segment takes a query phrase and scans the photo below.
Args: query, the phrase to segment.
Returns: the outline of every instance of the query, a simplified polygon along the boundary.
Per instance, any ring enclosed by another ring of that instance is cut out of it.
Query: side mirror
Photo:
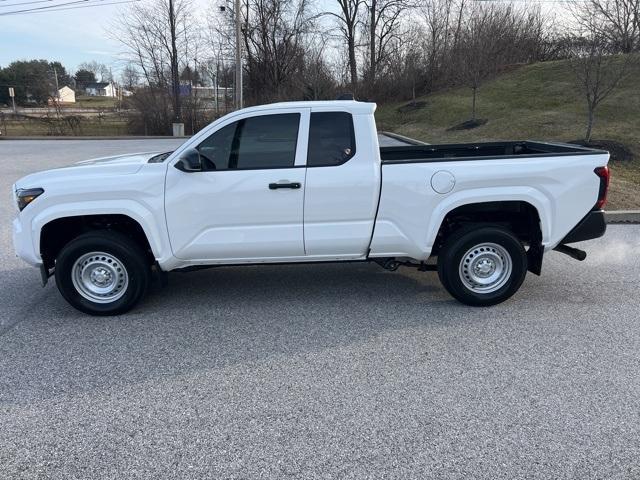
[[[183,152],[178,161],[175,165],[175,168],[185,172],[195,172],[202,171],[202,165],[200,155],[197,149],[191,148]]]

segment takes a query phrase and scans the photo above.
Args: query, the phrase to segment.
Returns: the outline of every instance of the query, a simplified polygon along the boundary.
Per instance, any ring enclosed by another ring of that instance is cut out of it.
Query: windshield
[[[161,163],[165,161],[173,152],[174,151],[169,151],[171,152],[167,152],[156,155],[152,157],[148,160],[148,163]]]

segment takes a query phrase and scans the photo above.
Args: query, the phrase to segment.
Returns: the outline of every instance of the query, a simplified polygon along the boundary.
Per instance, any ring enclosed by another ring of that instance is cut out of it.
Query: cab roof
[[[299,101],[281,102],[255,106],[245,108],[237,112],[249,113],[254,111],[257,112],[274,109],[309,108],[316,111],[339,110],[347,111],[356,114],[372,114],[376,108],[376,103],[362,102],[351,100],[335,100],[333,101]]]

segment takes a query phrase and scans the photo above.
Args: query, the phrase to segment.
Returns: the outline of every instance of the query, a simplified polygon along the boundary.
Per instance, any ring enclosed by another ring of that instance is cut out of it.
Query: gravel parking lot
[[[0,478],[293,478],[297,479],[334,478],[510,478],[640,478],[640,226],[610,226],[606,237],[583,245],[590,257],[581,263],[554,252],[547,256],[542,277],[529,275],[519,293],[505,304],[485,309],[467,308],[450,299],[433,274],[404,269],[391,273],[369,264],[233,267],[170,275],[168,288],[156,286],[136,311],[121,317],[95,318],[80,314],[65,303],[52,283],[41,289],[38,272],[14,257],[9,231],[14,208],[9,202],[11,183],[27,173],[87,158],[122,152],[173,149],[177,140],[0,141],[0,260]]]

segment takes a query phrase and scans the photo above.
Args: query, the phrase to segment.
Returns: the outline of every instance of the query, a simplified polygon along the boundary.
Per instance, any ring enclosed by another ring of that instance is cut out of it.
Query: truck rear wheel
[[[65,246],[56,258],[55,271],[56,284],[61,294],[72,306],[81,311],[93,315],[116,315],[129,311],[146,293],[150,277],[150,266],[143,251],[137,243],[122,234],[105,230],[101,230],[80,235]]]
[[[452,234],[446,241],[438,257],[438,274],[443,285],[452,296],[464,304],[475,306],[488,306],[500,303],[512,296],[522,286],[527,270],[527,257],[524,247],[518,238],[507,229],[492,226],[480,227],[466,227]]]

